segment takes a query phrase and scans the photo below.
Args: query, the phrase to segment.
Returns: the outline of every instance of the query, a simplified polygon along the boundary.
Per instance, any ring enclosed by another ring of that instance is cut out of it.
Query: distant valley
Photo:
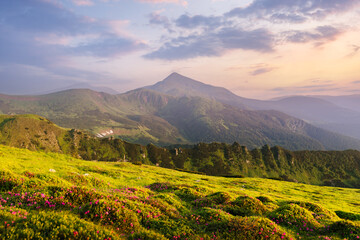
[[[176,144],[191,144],[199,142],[223,142],[230,143],[237,142],[250,148],[260,147],[266,144],[273,146],[277,145],[292,150],[331,150],[360,149],[360,140],[345,136],[346,132],[340,130],[352,125],[357,126],[356,119],[360,114],[353,109],[344,109],[345,100],[342,106],[327,102],[331,100],[318,99],[316,104],[308,104],[307,97],[286,98],[274,101],[263,101],[248,99],[237,96],[226,89],[207,85],[175,73],[154,85],[115,95],[84,89],[75,89],[37,96],[20,96],[0,95],[0,113],[7,114],[37,114],[45,117],[62,127],[81,129],[103,136],[119,138],[130,142],[144,144],[152,143],[161,146]],[[340,125],[343,118],[352,120],[347,124]],[[335,126],[338,126],[340,134],[325,129],[336,131]],[[323,112],[317,108],[328,107]]]

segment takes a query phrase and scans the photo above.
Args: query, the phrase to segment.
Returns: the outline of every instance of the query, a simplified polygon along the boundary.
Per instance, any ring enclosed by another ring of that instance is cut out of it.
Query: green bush
[[[335,211],[336,215],[341,218],[343,219],[355,221],[360,221],[360,214],[356,214],[342,211]]]
[[[203,197],[204,195],[193,188],[191,187],[181,187],[175,191],[173,192],[183,200],[189,202],[190,202]]]
[[[225,204],[230,200],[230,196],[228,193],[220,192],[215,192],[217,193],[210,194],[204,197],[194,200],[194,205],[198,207],[207,207],[211,206],[215,207],[220,204]]]
[[[164,183],[154,183],[150,185],[149,184],[149,188],[153,191],[160,192],[164,192],[173,191],[179,188],[177,187],[172,184],[167,182],[162,182]]]
[[[359,223],[355,223],[348,220],[343,220],[345,221],[339,221],[334,223],[330,225],[329,230],[332,232],[337,234],[343,238],[352,239],[359,239],[360,237],[360,225]]]
[[[310,211],[315,219],[322,224],[328,224],[333,221],[338,221],[339,219],[335,212],[329,210],[325,208],[318,204],[308,202],[304,202],[296,201],[295,202],[291,202],[289,203],[294,203]]]
[[[88,203],[97,200],[95,199],[100,199],[104,197],[104,196],[97,192],[93,189],[91,189],[84,187],[80,187],[74,186],[72,187],[64,190],[63,192],[64,200],[66,200],[73,203],[74,204],[80,205]]]
[[[152,217],[155,215],[160,216],[166,216],[172,218],[179,218],[180,214],[176,207],[170,204],[163,199],[164,197],[159,197],[159,199],[156,195],[154,198],[145,199],[144,202],[147,204],[143,207],[146,208],[142,210],[141,214],[143,214],[143,219],[148,219],[148,215]],[[177,204],[179,208],[183,208],[180,202],[175,203]],[[140,207],[136,205],[135,204],[134,209],[135,210],[139,208]],[[145,217],[145,212],[151,212],[151,214],[147,214]],[[165,198],[169,200],[170,198],[167,197]]]
[[[89,219],[94,222],[103,225],[111,226],[118,231],[122,233],[129,233],[134,231],[140,227],[140,224],[137,215],[132,211],[128,209],[120,203],[111,201],[107,202],[104,200],[96,200],[96,201],[88,203],[83,207],[82,206],[80,215],[82,218]]]
[[[211,202],[215,204],[224,204],[228,202],[231,198],[229,194],[225,192],[217,192],[206,196],[207,199]]]
[[[7,239],[79,239],[114,239],[118,238],[116,234],[112,233],[108,230],[95,225],[77,217],[68,212],[58,213],[50,211],[51,212],[45,212],[41,211],[30,215],[26,219],[19,219],[5,226],[0,226],[0,230],[1,236]]]
[[[193,234],[194,236],[194,231],[191,226],[188,226],[185,222],[180,220],[181,219],[158,219],[154,218],[147,221],[144,225],[146,227],[150,229],[150,230],[154,230],[158,231],[166,237],[166,238],[171,239],[194,239]]]
[[[178,198],[175,194],[171,193],[163,194],[165,193],[161,193],[153,197],[153,199],[158,199],[167,203],[172,208],[178,209],[182,209],[183,207],[182,203],[180,202]]]
[[[24,179],[20,178],[12,173],[10,172],[1,170],[0,173],[0,191],[9,191],[19,186],[23,183]]]
[[[224,222],[218,225],[219,232],[213,234],[220,239],[226,239],[230,240],[235,239],[241,239],[248,240],[246,239],[259,240],[271,240],[286,239],[284,240],[296,239],[293,237],[278,225],[266,218],[260,217],[234,217],[228,221],[224,221]]]
[[[263,215],[267,210],[267,209],[262,202],[258,199],[252,197],[246,196],[241,196],[237,198],[231,203],[231,204],[225,207],[224,210],[236,216],[246,216],[259,215]]]
[[[270,218],[279,225],[283,225],[295,229],[295,230],[304,232],[308,234],[312,234],[321,227],[320,223],[316,220],[310,211],[296,204],[288,204],[281,207],[276,210],[270,214]]]
[[[143,229],[140,231],[132,234],[126,239],[131,240],[165,240],[168,238],[166,238],[161,234],[154,231],[149,230],[145,229]]]
[[[275,201],[271,198],[267,196],[260,196],[256,198],[261,201],[261,202],[265,204],[274,202]]]
[[[205,207],[200,209],[196,211],[188,217],[194,227],[195,226],[199,227],[202,229],[206,230],[206,232],[210,232],[217,231],[218,227],[218,224],[221,223],[229,221],[233,216],[226,212],[222,210]]]
[[[65,181],[64,180],[60,178],[55,175],[51,174],[45,174],[37,173],[39,174],[35,174],[35,177],[49,184],[57,184],[65,187],[69,185],[69,182]]]

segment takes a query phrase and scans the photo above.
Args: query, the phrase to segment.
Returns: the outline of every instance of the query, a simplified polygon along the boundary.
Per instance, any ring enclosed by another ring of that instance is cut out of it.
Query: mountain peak
[[[172,73],[162,81],[154,85],[173,84],[177,84],[179,88],[181,84],[186,84],[199,85],[205,85],[205,84],[180,74],[176,72],[174,72]]]
[[[173,72],[167,77],[163,80],[151,86],[145,88],[177,97],[190,96],[204,97],[202,98],[214,99],[223,103],[230,104],[236,101],[236,106],[240,108],[246,109],[247,107],[242,103],[245,99],[234,94],[230,91],[222,87],[218,87],[203,83],[182,75],[176,72]]]
[[[172,72],[167,78],[180,77],[186,77],[176,72]]]

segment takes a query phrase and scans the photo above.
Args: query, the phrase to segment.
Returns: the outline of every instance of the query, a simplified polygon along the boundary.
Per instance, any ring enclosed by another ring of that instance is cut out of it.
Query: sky
[[[152,84],[162,80],[174,71],[207,84],[224,87],[243,97],[262,99],[291,95],[341,95],[360,94],[360,4],[360,0],[0,0],[0,93],[11,94],[35,94],[79,84],[90,84],[94,86],[104,86],[122,92]]]

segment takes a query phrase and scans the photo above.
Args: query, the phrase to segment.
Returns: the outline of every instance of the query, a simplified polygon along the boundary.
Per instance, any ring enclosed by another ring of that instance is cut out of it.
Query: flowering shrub
[[[7,191],[12,190],[16,187],[20,185],[21,185],[24,180],[25,179],[20,178],[17,176],[10,172],[4,171],[0,171],[0,191]]]
[[[195,200],[193,203],[196,207],[207,207],[212,206],[214,207],[220,204],[225,204],[230,200],[230,196],[228,193],[220,192],[215,192],[217,193],[210,194],[206,196]]]
[[[227,222],[233,217],[230,214],[219,209],[214,209],[205,207],[196,211],[188,217],[189,221],[191,221],[192,225],[205,232],[214,232],[218,231],[219,225],[223,223],[223,222]]]
[[[104,197],[104,196],[100,194],[93,189],[91,189],[84,187],[80,187],[74,186],[72,187],[67,189],[63,191],[64,200],[80,205],[83,204],[88,203],[95,200],[96,199],[100,199]]]
[[[140,224],[136,214],[132,211],[128,209],[120,203],[116,202],[108,202],[104,200],[97,200],[87,204],[81,208],[81,212],[80,216],[84,218],[89,219],[94,222],[103,225],[107,225],[111,226],[121,233],[128,233],[133,232],[140,227]]]
[[[342,238],[351,239],[360,239],[360,224],[358,223],[352,222],[348,220],[344,220],[346,221],[340,221],[336,222],[329,226],[329,230],[337,234]]]
[[[294,203],[310,211],[317,221],[325,223],[329,223],[329,221],[339,220],[335,212],[329,210],[325,208],[318,204],[308,202],[304,202],[294,201],[296,202],[291,202],[289,203]]]
[[[164,183],[154,183],[150,185],[149,184],[149,188],[153,191],[160,192],[165,192],[172,191],[178,189],[178,188],[170,183],[166,182]]]
[[[287,226],[294,229],[298,232],[304,232],[308,235],[312,235],[321,227],[320,223],[316,220],[309,210],[300,206],[296,204],[288,204],[279,208],[270,215],[273,221],[280,225]]]
[[[70,213],[47,212],[41,211],[35,214],[31,214],[27,215],[26,222],[21,215],[21,214],[25,215],[26,212],[18,213],[18,218],[14,221],[10,222],[4,226],[0,226],[0,234],[7,239],[110,239],[108,238],[115,239],[116,235],[107,230],[88,222],[78,218]]]
[[[218,234],[220,239],[250,239],[259,240],[266,239],[275,240],[284,239],[288,240],[295,239],[283,229],[275,224],[275,223],[266,218],[260,217],[235,217],[227,221],[225,221],[218,225],[218,227],[220,230]]]
[[[181,187],[177,190],[173,192],[183,200],[186,201],[193,201],[200,198],[204,197],[204,194],[203,194],[199,192],[195,189],[190,187]]]
[[[194,226],[189,226],[185,221],[170,219],[158,219],[154,218],[156,219],[151,219],[144,225],[149,229],[154,230],[159,232],[169,239],[194,239],[194,237],[192,237],[195,233],[193,227]]]
[[[169,238],[167,238],[161,234],[150,230],[144,229],[143,229],[140,231],[130,235],[127,239],[130,240],[165,240]]]
[[[207,199],[211,202],[215,204],[223,204],[227,203],[230,199],[231,198],[229,194],[225,192],[217,192],[206,196]]]
[[[225,207],[225,210],[234,215],[239,216],[243,216],[260,215],[264,214],[267,210],[266,208],[260,200],[252,197],[246,196],[241,196],[237,198],[231,203],[232,204]]]

